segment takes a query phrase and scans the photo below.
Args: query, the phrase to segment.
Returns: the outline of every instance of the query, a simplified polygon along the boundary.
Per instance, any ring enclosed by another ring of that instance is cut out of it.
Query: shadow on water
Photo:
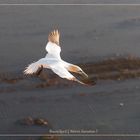
[[[76,75],[80,80],[90,85],[94,84],[100,80],[123,80],[131,78],[135,78],[140,77],[140,58],[131,56],[126,56],[128,57],[115,57],[92,63],[78,64],[89,76],[88,79],[82,79],[82,77]],[[2,73],[0,75],[0,84],[1,82],[0,89],[0,93],[7,92],[13,92],[22,90],[23,91],[43,88],[47,88],[70,87],[80,83],[75,82],[66,80],[59,77],[57,75],[50,71],[43,70],[39,76],[34,75],[28,76],[23,75],[22,72],[17,74],[18,73],[12,73],[8,72]]]

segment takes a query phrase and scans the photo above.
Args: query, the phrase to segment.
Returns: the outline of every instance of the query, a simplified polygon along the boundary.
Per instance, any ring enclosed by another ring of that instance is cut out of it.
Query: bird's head
[[[49,33],[48,37],[48,41],[49,41],[58,45],[59,47],[59,43],[60,33],[58,30],[53,30],[53,31]]]

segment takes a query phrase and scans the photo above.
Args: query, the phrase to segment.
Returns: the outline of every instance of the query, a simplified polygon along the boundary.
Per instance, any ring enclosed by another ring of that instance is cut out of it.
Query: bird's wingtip
[[[23,71],[24,76],[25,75],[29,75],[28,71],[27,70],[27,69]]]
[[[29,75],[33,73],[29,70],[29,69],[27,66],[23,72],[24,75]]]
[[[83,85],[88,86],[89,86],[89,85],[81,81],[74,77],[75,78],[70,78],[67,80],[75,81]]]

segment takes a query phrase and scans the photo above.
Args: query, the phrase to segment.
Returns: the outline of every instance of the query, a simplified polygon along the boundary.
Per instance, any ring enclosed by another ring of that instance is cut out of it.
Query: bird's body
[[[52,70],[55,73],[62,78],[65,78],[69,80],[73,80],[82,83],[80,84],[84,84],[84,83],[75,78],[70,72],[73,72],[81,74],[87,77],[87,75],[80,67],[67,62],[61,59],[60,52],[61,52],[61,48],[59,44],[59,34],[58,30],[54,31],[50,33],[48,38],[48,42],[46,46],[46,49],[47,53],[45,57],[40,59],[40,60],[29,65],[24,72],[26,74],[31,74],[35,73],[40,69],[39,74],[43,68],[47,68]]]

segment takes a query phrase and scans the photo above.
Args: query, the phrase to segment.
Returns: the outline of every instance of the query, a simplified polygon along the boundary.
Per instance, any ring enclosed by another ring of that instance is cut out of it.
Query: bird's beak
[[[80,74],[86,78],[89,76],[83,71],[81,71]]]

